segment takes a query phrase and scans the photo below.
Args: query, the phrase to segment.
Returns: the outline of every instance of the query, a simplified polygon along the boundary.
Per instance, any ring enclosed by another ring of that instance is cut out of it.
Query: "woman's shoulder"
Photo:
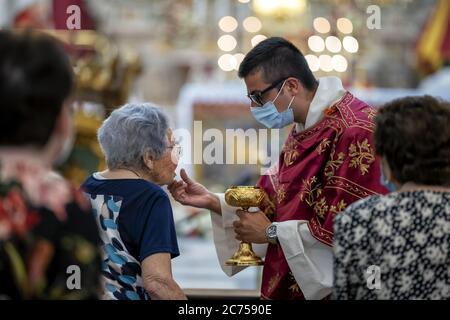
[[[336,216],[335,220],[335,224],[343,224],[360,220],[367,220],[377,214],[377,211],[384,211],[392,205],[396,198],[395,194],[392,193],[387,195],[374,195],[357,201],[348,206],[343,212]]]
[[[370,208],[377,204],[381,202],[386,201],[386,196],[382,195],[373,195],[356,201],[348,206],[345,211],[346,213],[356,212],[362,209]]]
[[[411,215],[418,206],[433,206],[434,204],[445,203],[450,203],[450,192],[438,192],[419,190],[417,191],[397,192],[393,192],[386,195],[377,195],[365,198],[355,202],[349,206],[347,208],[342,214],[342,217],[337,216],[337,220],[341,219],[362,220],[360,219],[366,220],[375,218],[381,216],[385,217],[388,214],[393,214],[396,212],[407,208]]]
[[[147,180],[143,179],[129,179],[126,183],[131,187],[141,191],[145,193],[145,195],[149,196],[164,197],[168,197],[166,192],[165,192],[161,186]]]
[[[142,196],[146,195],[151,196],[167,196],[163,189],[158,185],[143,179],[106,179],[101,177],[98,173],[94,173],[86,179],[83,183],[81,187],[85,192],[96,194],[94,193],[108,194],[108,193],[126,197],[127,194],[139,194]]]

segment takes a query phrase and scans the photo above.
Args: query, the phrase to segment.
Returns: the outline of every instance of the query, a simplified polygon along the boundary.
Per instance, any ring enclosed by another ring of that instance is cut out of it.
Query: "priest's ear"
[[[289,77],[286,81],[285,85],[287,92],[288,92],[293,96],[297,96],[299,92],[301,92],[305,90],[302,84],[299,79],[293,77]]]

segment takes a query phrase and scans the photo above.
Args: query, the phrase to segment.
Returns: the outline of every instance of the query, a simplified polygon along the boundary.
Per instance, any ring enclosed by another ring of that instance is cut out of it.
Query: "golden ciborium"
[[[259,207],[263,202],[266,197],[264,190],[258,187],[246,186],[235,186],[228,189],[225,193],[225,200],[228,205],[235,207],[241,207],[242,209],[247,211],[251,207]],[[239,248],[231,258],[226,261],[226,265],[237,266],[250,266],[263,265],[263,260],[254,253],[251,243],[241,241]]]

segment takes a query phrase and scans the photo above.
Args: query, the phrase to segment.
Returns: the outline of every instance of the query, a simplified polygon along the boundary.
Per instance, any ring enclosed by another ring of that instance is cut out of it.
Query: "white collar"
[[[95,179],[100,180],[106,180],[106,178],[102,176],[99,172],[95,172],[92,174]]]
[[[304,125],[300,123],[296,123],[296,132],[300,132],[305,130],[311,127],[317,123],[322,119],[324,110],[331,105],[343,97],[346,92],[344,88],[340,79],[334,76],[324,77],[318,79],[319,84],[315,94],[311,102],[307,115],[306,120]]]

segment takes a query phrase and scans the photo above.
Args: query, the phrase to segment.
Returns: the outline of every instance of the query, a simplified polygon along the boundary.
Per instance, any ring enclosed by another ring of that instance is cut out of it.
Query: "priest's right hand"
[[[211,210],[221,214],[220,201],[218,197],[201,184],[189,178],[185,170],[181,168],[180,175],[183,180],[172,182],[168,187],[168,189],[175,200],[184,205],[187,205],[199,208],[203,208]]]

